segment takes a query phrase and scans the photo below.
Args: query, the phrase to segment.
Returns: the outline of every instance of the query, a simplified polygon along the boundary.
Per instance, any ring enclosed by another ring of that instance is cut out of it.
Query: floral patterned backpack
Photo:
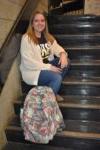
[[[42,143],[46,144],[47,143],[51,140],[52,140],[54,136],[57,132],[58,130],[63,128],[64,127],[64,123],[62,115],[58,105],[56,101],[55,95],[54,94],[51,88],[43,86],[39,86],[32,88],[29,92],[25,99],[24,106],[20,113],[21,125],[24,133],[25,139],[26,140],[30,141],[34,143]]]

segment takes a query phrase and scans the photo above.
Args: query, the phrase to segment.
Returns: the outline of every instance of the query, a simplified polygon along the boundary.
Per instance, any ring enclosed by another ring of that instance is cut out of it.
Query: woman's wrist
[[[68,57],[68,54],[64,51],[65,52],[61,52],[60,55],[61,56],[62,55],[66,55],[64,56]]]

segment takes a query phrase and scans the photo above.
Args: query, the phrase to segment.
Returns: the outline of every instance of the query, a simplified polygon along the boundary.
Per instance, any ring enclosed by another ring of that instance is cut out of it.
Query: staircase
[[[40,149],[47,150],[100,150],[100,17],[94,16],[76,16],[56,15],[58,16],[49,15],[48,19],[50,32],[54,35],[60,44],[65,48],[69,55],[71,62],[71,66],[68,74],[63,82],[61,87],[60,94],[64,97],[65,101],[58,104],[63,114],[66,126],[65,130],[61,132],[57,133],[53,140],[47,145],[41,144],[35,144],[28,142],[24,140],[23,132],[20,125],[20,121],[19,117],[20,109],[22,106],[25,95],[20,98],[14,103],[15,113],[14,117],[9,125],[6,130],[6,135],[8,143],[3,150],[11,150],[9,149],[18,150],[42,150]]]
[[[67,14],[73,14],[75,15],[78,14],[76,15],[83,14],[84,9],[84,5],[85,1],[83,0],[57,0],[53,1],[55,0],[50,0],[49,9],[51,11],[48,11],[52,14],[60,14],[58,15]]]

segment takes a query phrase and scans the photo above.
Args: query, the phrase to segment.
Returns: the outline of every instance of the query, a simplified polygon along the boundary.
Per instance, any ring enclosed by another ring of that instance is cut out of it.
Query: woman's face
[[[32,24],[33,29],[34,27],[35,32],[39,32],[40,34],[45,28],[45,23],[46,25],[45,20],[45,19],[43,15],[41,14],[36,14],[34,18]]]

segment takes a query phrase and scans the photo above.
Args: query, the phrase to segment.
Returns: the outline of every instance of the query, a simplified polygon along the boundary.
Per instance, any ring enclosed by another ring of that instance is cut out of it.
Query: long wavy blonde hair
[[[34,42],[36,44],[38,44],[38,40],[35,34],[34,29],[32,26],[33,21],[36,15],[38,14],[42,14],[44,17],[46,26],[45,24],[45,28],[43,32],[45,39],[46,37],[47,43],[48,41],[52,43],[53,43],[54,39],[54,37],[48,32],[48,28],[46,16],[43,12],[39,11],[35,11],[37,12],[33,12],[32,16],[31,16],[28,28],[26,34],[28,35],[29,39],[30,40]]]

